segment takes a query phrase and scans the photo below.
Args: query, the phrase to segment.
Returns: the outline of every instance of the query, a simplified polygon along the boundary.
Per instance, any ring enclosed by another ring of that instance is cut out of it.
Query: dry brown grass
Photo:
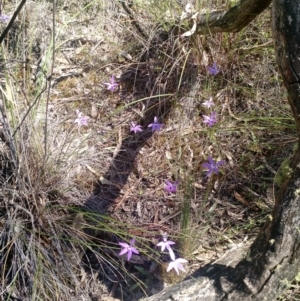
[[[295,141],[295,126],[287,103],[284,89],[277,72],[269,30],[269,12],[265,13],[239,34],[219,34],[182,40],[172,27],[181,8],[172,1],[136,2],[131,8],[137,22],[147,37],[142,36],[119,2],[96,1],[86,4],[69,1],[58,4],[56,16],[56,49],[54,71],[50,82],[51,50],[51,5],[46,2],[30,2],[16,29],[18,40],[11,36],[10,44],[3,46],[0,76],[2,109],[1,129],[8,139],[1,144],[1,196],[0,219],[1,226],[0,243],[1,296],[11,295],[26,300],[96,300],[101,296],[115,296],[124,300],[136,300],[163,287],[164,275],[160,275],[158,264],[167,260],[153,249],[164,230],[177,243],[176,254],[189,259],[190,272],[221,255],[224,250],[247,237],[253,238],[271,209],[275,190],[273,179],[283,159],[290,155]],[[135,237],[141,253],[129,263],[119,258],[118,242]],[[134,121],[146,128],[156,115],[164,125],[162,131],[152,134],[149,128],[137,136],[129,132],[130,122]],[[204,125],[202,116],[208,112],[201,104],[212,95],[219,122],[211,128]],[[218,160],[226,160],[226,164],[217,175],[208,180],[202,165],[209,155]],[[107,91],[104,84],[113,73],[120,82],[120,91],[113,93]],[[75,124],[76,108],[89,117],[89,126],[78,129]],[[177,194],[168,195],[164,189],[165,180],[180,181]],[[215,77],[208,75],[207,66],[217,62],[222,71]],[[222,8],[229,3],[225,1],[210,1],[206,7]],[[44,132],[46,99],[49,92],[47,136]],[[133,60],[124,59],[124,53],[129,54]],[[45,137],[48,151],[45,156]]]

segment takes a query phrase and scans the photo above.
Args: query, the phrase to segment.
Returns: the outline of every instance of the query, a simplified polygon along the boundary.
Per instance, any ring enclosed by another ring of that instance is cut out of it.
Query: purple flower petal
[[[216,112],[212,112],[210,116],[207,115],[203,115],[204,120],[203,121],[206,125],[207,123],[209,127],[213,126],[217,121],[216,114]]]
[[[88,122],[89,118],[88,116],[83,116],[83,114],[77,109],[76,111],[77,117],[74,122],[75,124],[76,122],[79,128],[82,126],[88,126]]]
[[[129,251],[125,248],[121,250],[119,254],[120,256],[125,254]]]
[[[135,241],[134,237],[133,239],[130,240],[130,245],[126,244],[128,243],[119,242],[119,245],[123,248],[119,254],[121,257],[121,255],[125,255],[127,252],[127,259],[129,262],[132,256],[132,253],[139,254],[139,251],[134,247]]]
[[[166,246],[169,252],[170,257],[174,262],[175,259],[175,255],[173,250],[170,246]]]
[[[155,245],[161,247],[161,252],[162,252],[166,249],[167,249],[172,260],[175,260],[175,255],[171,247],[171,245],[173,245],[176,243],[172,241],[168,241],[167,239],[167,235],[165,233],[163,236],[163,241],[158,243],[159,244]]]
[[[140,125],[138,125],[133,122],[131,122],[131,126],[130,131],[131,133],[132,131],[136,134],[138,132],[142,132],[143,130],[142,131],[142,126]]]
[[[0,14],[0,21],[2,21],[4,23],[8,23],[10,21],[10,17],[6,15],[2,14]]]
[[[208,71],[210,75],[216,76],[220,71],[220,70],[217,66],[215,62],[214,62],[212,66],[210,66],[212,67],[208,66]]]
[[[159,123],[157,118],[155,115],[154,120],[155,121],[147,126],[152,128],[152,132],[161,130],[161,129],[163,125],[164,124]]]
[[[166,181],[166,186],[163,188],[169,193],[176,193],[177,191],[178,181],[177,181],[173,183],[167,180]]]
[[[171,269],[174,269],[177,273],[179,276],[179,270],[184,271],[182,272],[186,272],[182,264],[183,263],[187,263],[188,261],[182,258],[177,258],[179,259],[173,260],[173,261],[169,263],[167,270],[168,273]]]
[[[135,247],[131,247],[131,251],[136,254],[139,254],[139,252]]]
[[[132,251],[130,247],[128,250],[127,256],[127,260],[130,261],[132,255]]]
[[[112,92],[113,92],[117,89],[118,85],[118,82],[117,84],[113,75],[112,75],[110,79],[110,82],[109,83],[105,83],[103,84],[107,85],[107,89],[111,91]]]
[[[129,248],[130,247],[127,243],[123,243],[119,242],[119,246],[120,245],[124,248]]]
[[[218,174],[219,170],[218,167],[223,165],[227,162],[224,160],[223,160],[216,162],[213,160],[211,156],[209,156],[208,159],[209,162],[203,163],[202,166],[207,169],[209,170],[206,173],[207,178],[209,176],[213,173]]]
[[[210,97],[210,99],[203,102],[202,105],[207,108],[210,108],[215,105],[212,99],[212,97]]]
[[[162,253],[165,249],[165,242],[159,242],[156,246],[157,246],[161,247],[161,251]]]

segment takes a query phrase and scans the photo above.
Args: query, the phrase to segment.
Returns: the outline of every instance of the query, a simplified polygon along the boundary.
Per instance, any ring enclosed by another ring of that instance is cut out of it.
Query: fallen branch
[[[219,32],[237,32],[241,30],[247,26],[252,20],[262,12],[271,4],[272,0],[241,0],[239,3],[227,11],[220,11],[210,12],[206,14],[199,14],[197,17],[197,25],[196,34],[203,34]]]

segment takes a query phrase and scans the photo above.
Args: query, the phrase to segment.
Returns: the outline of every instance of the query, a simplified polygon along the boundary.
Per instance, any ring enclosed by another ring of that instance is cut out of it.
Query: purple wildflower
[[[167,235],[165,232],[163,235],[163,241],[158,243],[159,244],[155,245],[161,247],[161,251],[162,253],[165,249],[166,248],[169,252],[169,254],[172,260],[174,261],[175,259],[175,255],[171,247],[171,245],[173,245],[176,243],[172,241],[168,241],[167,239]]]
[[[217,67],[216,63],[212,63],[214,64],[210,67],[209,65],[208,67],[208,71],[210,75],[216,76],[220,71],[221,70]]]
[[[210,108],[215,105],[212,99],[212,97],[210,97],[210,99],[203,102],[202,105],[207,108]]]
[[[118,86],[118,83],[115,82],[115,79],[113,75],[112,75],[110,79],[110,83],[105,83],[103,84],[107,85],[107,89],[111,91],[112,92],[114,92]]]
[[[173,183],[167,180],[166,179],[166,184],[164,188],[168,193],[176,193],[177,191],[178,181],[177,181]]]
[[[147,126],[152,128],[152,132],[157,131],[159,131],[162,127],[164,125],[158,122],[158,119],[155,115],[154,120],[155,121]]]
[[[168,273],[172,268],[173,270],[174,268],[177,273],[179,276],[179,270],[184,271],[182,272],[186,272],[186,271],[182,265],[182,263],[187,263],[188,261],[182,258],[176,258],[178,259],[171,261],[173,262],[170,262],[168,266],[167,271]]]
[[[132,254],[132,253],[139,254],[139,251],[134,247],[135,241],[135,239],[133,239],[130,241],[130,245],[126,244],[128,243],[119,242],[119,244],[122,248],[121,252],[119,254],[120,256],[126,254],[127,252],[127,260],[130,261]]]
[[[133,122],[131,122],[130,132],[132,132],[132,131],[136,134],[138,132],[142,132],[142,128],[141,125],[138,125]]]
[[[208,162],[202,164],[203,167],[208,169],[207,173],[206,174],[207,177],[211,175],[213,173],[218,174],[219,170],[218,167],[223,165],[227,162],[224,160],[220,160],[222,161],[216,162],[214,161],[210,155],[208,158]]]
[[[217,121],[216,114],[216,112],[212,112],[210,116],[206,115],[203,115],[204,121],[203,121],[206,125],[207,123],[209,127],[213,126]]]
[[[89,117],[87,116],[83,116],[83,114],[78,110],[76,110],[77,115],[77,119],[73,122],[76,123],[77,123],[79,127],[79,128],[84,125],[84,126],[88,126],[88,121]]]
[[[10,17],[6,15],[2,14],[0,14],[0,21],[2,21],[4,23],[8,23],[10,21]]]

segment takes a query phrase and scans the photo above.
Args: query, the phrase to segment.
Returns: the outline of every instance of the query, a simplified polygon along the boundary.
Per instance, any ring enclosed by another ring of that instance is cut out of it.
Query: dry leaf
[[[254,204],[252,205],[244,198],[238,193],[235,191],[234,190],[234,195],[237,200],[241,203],[248,207],[249,207],[254,210],[257,211],[261,210],[260,209],[257,205]]]
[[[235,191],[234,190],[234,195],[237,200],[241,203],[248,207],[249,207],[251,206],[249,202],[244,199],[240,194]]]

